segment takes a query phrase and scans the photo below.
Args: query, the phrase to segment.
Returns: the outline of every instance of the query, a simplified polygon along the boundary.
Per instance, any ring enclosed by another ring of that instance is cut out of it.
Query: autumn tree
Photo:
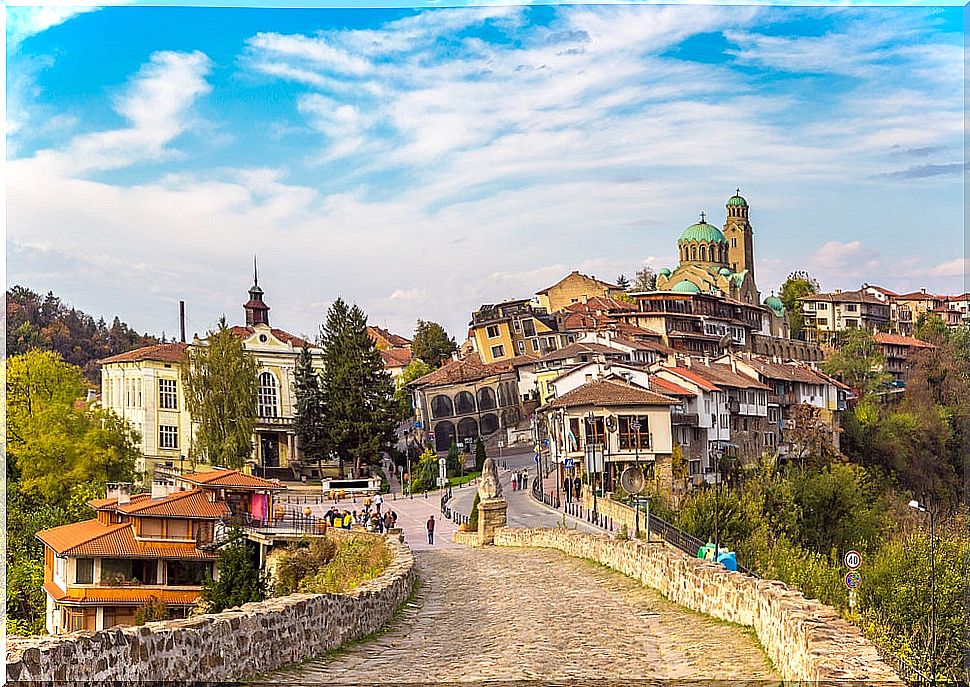
[[[656,291],[656,275],[650,267],[643,267],[637,271],[633,280],[628,289],[630,292],[649,291]]]
[[[803,304],[801,298],[820,292],[818,282],[805,271],[796,271],[791,273],[781,287],[779,297],[785,307],[789,317],[792,338],[801,339],[804,326]]]
[[[449,358],[458,348],[454,338],[448,336],[444,328],[438,323],[418,319],[416,327],[412,347],[413,354],[433,368],[439,367],[443,361]]]
[[[840,378],[843,382],[864,395],[874,392],[890,380],[892,376],[885,372],[886,359],[879,344],[875,340],[873,334],[865,329],[858,328],[849,330],[841,347],[822,365],[826,373]]]
[[[242,342],[228,327],[224,317],[219,320],[217,329],[209,332],[206,341],[189,347],[187,357],[181,368],[187,407],[194,421],[198,423],[191,454],[196,459],[214,465],[238,469],[243,467],[253,452],[252,437],[255,429],[258,394],[257,364],[253,358],[245,353]]]

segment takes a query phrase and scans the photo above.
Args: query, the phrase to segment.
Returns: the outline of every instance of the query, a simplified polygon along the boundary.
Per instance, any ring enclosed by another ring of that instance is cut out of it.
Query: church
[[[678,241],[679,266],[673,270],[664,268],[659,271],[656,282],[656,290],[690,294],[710,294],[724,297],[750,305],[762,304],[770,313],[770,334],[787,337],[787,318],[784,306],[779,298],[773,295],[765,299],[763,303],[755,281],[753,230],[749,220],[749,205],[738,189],[726,202],[726,220],[722,229],[706,221],[705,213],[701,213],[700,222],[691,225],[683,231]]]

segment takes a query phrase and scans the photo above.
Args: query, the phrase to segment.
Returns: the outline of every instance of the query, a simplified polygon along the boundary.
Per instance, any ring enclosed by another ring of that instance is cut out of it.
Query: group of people
[[[514,491],[526,489],[528,485],[528,470],[517,471],[511,473],[511,480],[512,490]]]
[[[383,497],[378,494],[371,499],[365,499],[363,509],[359,511],[339,510],[332,506],[328,512],[324,515],[324,519],[333,527],[338,527],[349,530],[355,524],[365,527],[369,532],[384,533],[396,526],[397,515],[392,509],[382,513]]]

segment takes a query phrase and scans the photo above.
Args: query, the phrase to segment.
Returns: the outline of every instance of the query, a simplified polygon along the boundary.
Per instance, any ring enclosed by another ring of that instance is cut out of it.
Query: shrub
[[[361,533],[349,538],[332,539],[328,537],[316,539],[309,544],[303,543],[283,553],[277,565],[277,575],[274,591],[277,596],[299,592],[308,593],[342,593],[352,590],[364,581],[380,575],[391,562],[391,553],[384,538],[373,534]]]
[[[254,546],[245,537],[237,527],[231,532],[229,543],[217,552],[218,580],[208,577],[204,583],[201,598],[207,612],[215,613],[250,602],[264,601],[268,594],[268,580],[264,572],[259,569]]]
[[[480,501],[480,495],[476,492],[472,505],[469,517],[468,527],[469,531],[477,531],[478,525],[479,512],[478,508]]]
[[[277,565],[274,592],[276,596],[291,594],[299,591],[300,585],[303,580],[314,576],[333,559],[337,551],[337,546],[334,540],[328,537],[315,538],[311,543],[303,542],[292,546],[281,556]]]
[[[148,622],[160,621],[169,619],[170,615],[167,604],[163,600],[152,595],[144,605],[137,609],[134,620],[136,625],[142,625]]]

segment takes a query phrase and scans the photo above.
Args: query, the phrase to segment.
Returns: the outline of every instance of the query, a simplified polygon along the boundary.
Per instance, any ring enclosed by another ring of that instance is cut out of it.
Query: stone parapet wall
[[[347,594],[297,594],[249,604],[217,614],[93,632],[87,631],[57,636],[7,637],[7,682],[73,681],[79,682],[132,681],[212,682],[241,680],[325,653],[383,628],[410,595],[415,581],[414,556],[408,547],[392,539],[387,541],[394,558],[386,571]]]
[[[675,603],[720,619],[754,628],[762,646],[784,680],[834,684],[849,681],[904,686],[904,682],[878,655],[876,647],[865,639],[858,628],[841,618],[835,610],[815,600],[807,599],[798,591],[780,582],[762,580],[726,570],[723,566],[689,556],[667,544],[615,540],[606,535],[595,535],[560,529],[525,529],[505,528],[497,531],[494,543],[499,546],[553,548],[570,555],[595,561],[627,575],[656,590]]]

